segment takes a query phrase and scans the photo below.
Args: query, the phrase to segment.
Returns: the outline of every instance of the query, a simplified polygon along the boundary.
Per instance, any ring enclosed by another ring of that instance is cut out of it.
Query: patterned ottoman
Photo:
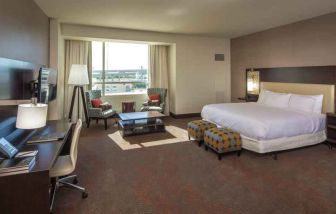
[[[205,131],[204,136],[205,149],[208,150],[208,148],[210,148],[215,151],[218,155],[218,159],[221,160],[222,154],[229,152],[236,151],[237,151],[237,155],[240,156],[242,142],[241,139],[240,134],[229,129],[223,128],[212,128]]]
[[[199,146],[201,146],[201,145],[204,140],[204,134],[205,130],[212,128],[215,128],[216,126],[215,124],[202,120],[195,120],[197,121],[192,121],[188,123],[188,129],[187,127],[189,140],[192,138],[199,142]]]

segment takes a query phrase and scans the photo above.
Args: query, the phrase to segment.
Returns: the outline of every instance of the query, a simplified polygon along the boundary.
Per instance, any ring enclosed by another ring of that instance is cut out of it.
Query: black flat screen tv
[[[34,83],[37,79],[41,65],[31,63],[22,61],[15,60],[4,58],[0,58],[0,100],[27,100],[31,99],[36,92],[34,89]]]
[[[44,67],[41,65],[28,62],[21,61],[4,58],[0,58],[0,100],[29,100],[33,97],[37,97],[39,103],[48,103],[56,98],[57,86],[57,71],[49,68]]]

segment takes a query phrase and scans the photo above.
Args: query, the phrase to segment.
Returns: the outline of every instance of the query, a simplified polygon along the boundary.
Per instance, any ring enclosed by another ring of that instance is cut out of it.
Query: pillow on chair
[[[160,106],[160,101],[158,100],[150,100],[149,103],[151,106]]]
[[[149,95],[149,100],[152,102],[156,102],[160,101],[160,94],[151,94],[153,95]]]
[[[99,108],[103,109],[102,110],[102,111],[106,111],[107,110],[112,109],[112,105],[107,102],[100,104]]]
[[[94,108],[100,108],[100,105],[103,104],[102,100],[100,99],[93,99],[92,98],[91,103]]]

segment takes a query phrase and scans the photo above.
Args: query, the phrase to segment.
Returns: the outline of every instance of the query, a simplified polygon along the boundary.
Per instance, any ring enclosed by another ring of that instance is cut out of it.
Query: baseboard
[[[188,118],[195,117],[200,117],[201,115],[201,113],[196,113],[180,114],[175,114],[171,112],[170,111],[170,116],[176,119]]]

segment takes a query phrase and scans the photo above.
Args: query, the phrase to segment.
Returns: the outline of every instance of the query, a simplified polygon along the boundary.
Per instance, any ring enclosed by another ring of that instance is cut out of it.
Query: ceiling
[[[70,23],[120,28],[141,30],[174,33],[193,34],[215,36],[221,36],[232,38],[264,30],[318,16],[336,11],[336,0],[34,0],[49,17],[57,18],[64,23]]]

